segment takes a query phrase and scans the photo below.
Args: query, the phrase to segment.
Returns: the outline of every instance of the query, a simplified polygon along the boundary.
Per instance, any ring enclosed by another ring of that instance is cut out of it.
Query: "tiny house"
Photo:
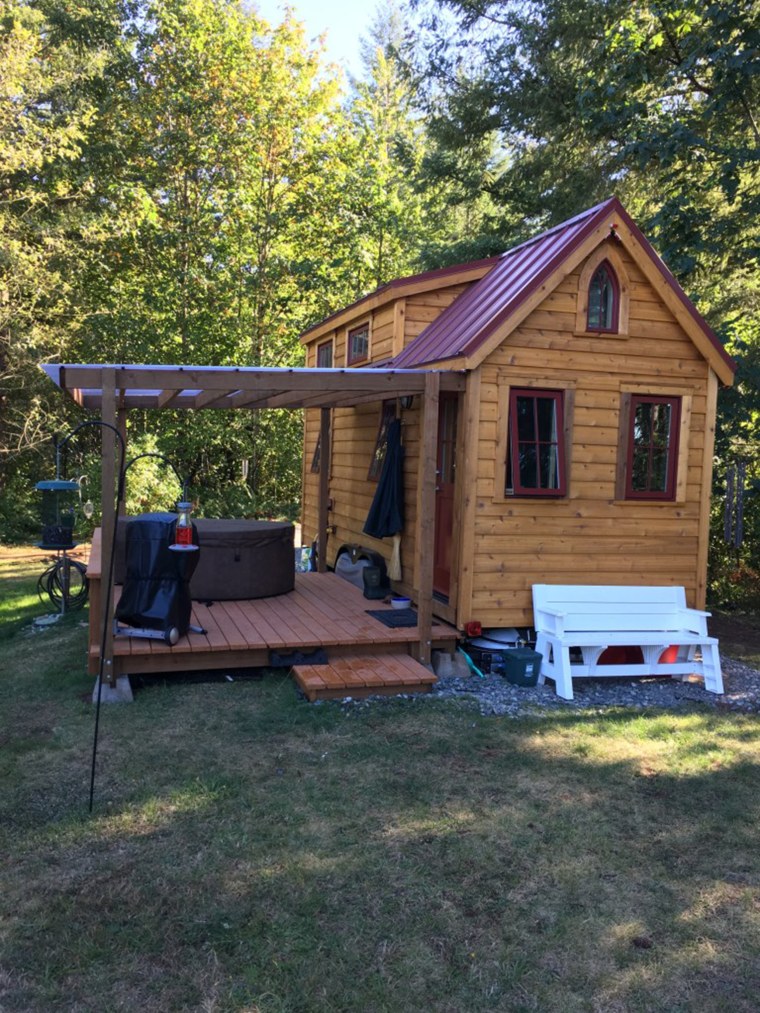
[[[536,583],[684,585],[690,607],[703,607],[705,600],[712,459],[718,386],[733,382],[734,363],[619,201],[613,198],[497,257],[393,281],[304,332],[307,367],[336,368],[376,366],[462,372],[464,390],[440,394],[438,408],[432,612],[462,629],[473,620],[491,628],[532,625],[531,587]],[[331,566],[343,547],[360,545],[390,558],[391,541],[370,538],[362,532],[379,476],[387,424],[394,417],[401,418],[404,450],[405,525],[402,537],[401,578],[393,588],[414,597],[419,593],[419,561],[414,549],[419,530],[418,483],[422,398],[405,398],[332,408],[328,479],[329,534],[326,557]],[[302,520],[305,539],[315,536],[318,522],[320,412],[306,409]]]

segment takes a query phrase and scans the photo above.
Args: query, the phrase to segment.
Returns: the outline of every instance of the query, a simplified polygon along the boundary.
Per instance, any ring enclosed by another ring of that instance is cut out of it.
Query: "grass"
[[[760,725],[755,717],[716,712],[556,714],[518,721],[484,717],[459,703],[393,701],[360,709],[300,703],[289,679],[270,671],[259,681],[150,687],[133,704],[103,709],[95,814],[86,811],[93,718],[79,616],[33,636],[18,630],[0,645],[0,1008],[4,1010],[191,1010],[287,1013],[320,1011],[687,1011],[756,1011],[760,979],[760,856],[758,852]]]
[[[52,604],[49,609],[41,603],[37,593],[37,578],[47,564],[40,558],[34,558],[37,554],[30,556],[17,552],[1,551],[0,556],[0,587],[3,591],[0,595],[0,640],[13,636],[19,628],[31,621],[34,617],[52,610]]]

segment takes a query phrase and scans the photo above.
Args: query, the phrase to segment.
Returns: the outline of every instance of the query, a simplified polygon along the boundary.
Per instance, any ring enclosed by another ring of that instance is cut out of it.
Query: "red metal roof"
[[[662,272],[667,282],[728,364],[735,370],[735,364],[718,339],[694,307],[617,198],[613,197],[504,253],[491,271],[462,294],[389,363],[396,368],[410,368],[472,355],[601,223],[612,213],[631,230],[642,247]]]
[[[454,279],[456,275],[481,268],[485,269],[498,263],[500,257],[495,256],[462,264],[450,265],[446,267],[433,269],[418,274],[400,277],[382,285],[348,305],[334,312],[327,317],[310,326],[299,336],[302,343],[308,342],[310,333],[323,329],[326,325],[349,312],[358,311],[362,305],[376,299],[382,299],[385,295],[389,299],[393,297],[398,289],[424,282],[438,280],[445,284],[446,280],[450,278]]]

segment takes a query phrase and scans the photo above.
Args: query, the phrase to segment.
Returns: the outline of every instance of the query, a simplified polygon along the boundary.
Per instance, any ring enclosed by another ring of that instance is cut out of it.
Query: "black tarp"
[[[401,442],[401,423],[399,419],[393,419],[387,429],[385,456],[375,495],[368,514],[363,530],[365,534],[378,538],[388,537],[401,532],[404,526],[403,449]]]
[[[138,516],[129,521],[126,534],[126,572],[123,590],[116,609],[116,618],[130,627],[153,629],[165,632],[175,626],[182,636],[188,631],[192,606],[189,585],[189,580],[198,562],[199,552],[174,552],[169,547],[174,541],[176,514],[154,513]],[[193,542],[197,545],[197,532],[193,524]]]

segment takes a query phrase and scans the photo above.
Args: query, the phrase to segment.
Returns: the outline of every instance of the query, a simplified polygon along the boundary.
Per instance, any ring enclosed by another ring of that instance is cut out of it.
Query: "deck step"
[[[359,698],[375,695],[391,695],[416,692],[429,692],[437,677],[428,669],[404,652],[374,654],[352,654],[336,657],[326,664],[318,665],[300,664],[293,666],[293,674],[299,686],[310,701],[348,697]]]

